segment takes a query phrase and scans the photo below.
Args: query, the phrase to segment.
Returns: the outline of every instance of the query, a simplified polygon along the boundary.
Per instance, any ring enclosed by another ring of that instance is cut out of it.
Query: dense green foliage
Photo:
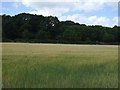
[[[98,25],[92,26],[88,26],[84,24],[75,23],[72,21],[62,21],[60,22],[57,17],[50,16],[46,17],[45,17],[41,15],[35,15],[24,13],[23,13],[13,16],[6,15],[2,15],[3,25],[3,29],[2,33],[3,37],[3,43],[4,41],[21,42],[30,42],[55,43],[77,43],[75,44],[84,43],[88,43],[108,44],[117,44],[118,42],[118,34],[119,36],[118,28],[120,27],[116,26],[112,27],[114,28],[100,26]]]

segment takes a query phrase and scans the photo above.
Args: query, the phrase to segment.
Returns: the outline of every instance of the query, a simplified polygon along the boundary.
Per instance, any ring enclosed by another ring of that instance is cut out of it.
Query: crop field
[[[116,45],[82,45],[62,44],[49,44],[19,43],[3,43],[2,46],[2,78],[3,88],[117,88],[118,86],[118,46]]]

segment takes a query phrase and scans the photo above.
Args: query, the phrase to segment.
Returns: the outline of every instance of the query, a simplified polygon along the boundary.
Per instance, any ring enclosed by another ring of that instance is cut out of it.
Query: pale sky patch
[[[11,13],[15,15],[20,13],[26,12],[26,13],[42,15],[47,16],[53,15],[51,16],[57,16],[60,21],[71,20],[75,22],[79,22],[80,24],[95,25],[100,25],[113,27],[111,26],[119,24],[118,23],[118,15],[117,17],[118,9],[118,1],[120,0],[2,0],[2,2],[7,2],[5,6],[4,4],[2,8],[5,8],[4,14],[11,14]],[[11,7],[9,3],[9,2],[13,2]],[[7,9],[9,9],[9,12],[7,12]],[[15,9],[19,10],[17,11],[13,10]]]

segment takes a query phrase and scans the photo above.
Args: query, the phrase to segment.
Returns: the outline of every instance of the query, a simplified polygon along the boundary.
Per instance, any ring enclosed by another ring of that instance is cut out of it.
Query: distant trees
[[[50,38],[50,34],[47,32],[43,30],[39,30],[37,34],[36,35],[36,39],[43,40],[48,40]]]
[[[113,28],[100,26],[98,25],[92,26],[88,26],[84,24],[75,23],[72,21],[62,21],[60,22],[57,17],[50,16],[46,17],[45,17],[41,15],[34,15],[26,13],[22,13],[14,16],[5,15],[2,15],[2,23],[3,31],[2,29],[3,42],[8,41],[10,41],[15,42],[13,41],[20,42],[34,42],[59,43],[84,43],[93,44],[91,43],[101,44],[99,43],[115,44],[119,42],[119,37],[120,33],[119,31],[120,27],[119,27],[115,25]]]

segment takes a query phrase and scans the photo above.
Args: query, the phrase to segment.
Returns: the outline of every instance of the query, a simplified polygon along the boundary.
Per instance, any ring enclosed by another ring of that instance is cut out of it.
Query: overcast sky
[[[28,13],[41,15],[48,16],[52,15],[53,16],[57,16],[60,21],[71,20],[75,22],[77,22],[81,24],[94,25],[100,25],[112,27],[115,25],[118,25],[118,1],[120,0],[3,0],[2,3],[2,7],[0,7],[2,11],[1,14],[13,15],[17,15],[17,14],[25,12]]]

